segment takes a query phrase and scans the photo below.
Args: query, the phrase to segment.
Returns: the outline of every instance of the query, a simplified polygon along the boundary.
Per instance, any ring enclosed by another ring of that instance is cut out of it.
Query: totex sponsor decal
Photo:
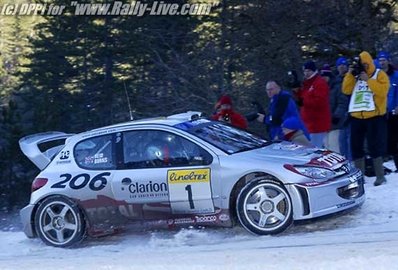
[[[196,169],[192,170],[169,170],[168,173],[168,183],[171,184],[178,184],[201,183],[205,183],[210,181],[210,169]]]
[[[309,164],[319,165],[328,167],[332,167],[340,163],[345,161],[345,157],[333,152],[330,152],[325,155],[319,158],[312,160]]]

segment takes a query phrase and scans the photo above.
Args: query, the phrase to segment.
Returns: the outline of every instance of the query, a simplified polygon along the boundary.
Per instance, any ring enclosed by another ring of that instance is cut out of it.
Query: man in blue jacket
[[[298,123],[298,129],[302,130],[303,134],[309,139],[309,134],[302,121],[295,102],[289,92],[282,90],[280,85],[275,81],[267,81],[266,88],[267,94],[270,99],[270,103],[268,113],[267,115],[262,114],[258,114],[257,120],[265,124],[269,127],[269,131],[271,139],[279,139],[283,140],[286,139],[284,134],[282,130],[282,124],[287,118],[293,117],[297,119]]]
[[[398,173],[398,73],[391,64],[391,59],[389,53],[384,51],[379,51],[377,58],[381,68],[386,72],[389,77],[390,83],[390,87],[388,92],[387,101],[387,111],[388,137],[388,147],[387,152],[393,157],[396,168]]]

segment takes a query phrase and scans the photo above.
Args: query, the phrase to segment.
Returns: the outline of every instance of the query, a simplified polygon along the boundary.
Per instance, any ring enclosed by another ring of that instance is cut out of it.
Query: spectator
[[[282,128],[282,132],[284,136],[283,139],[289,141],[293,142],[297,144],[308,146],[312,146],[312,145],[309,140],[309,135],[304,126],[301,120],[298,115],[296,116],[292,116],[285,119],[281,126]]]
[[[285,139],[285,134],[283,133],[281,125],[287,118],[291,117],[295,117],[297,120],[298,129],[302,130],[304,134],[307,134],[306,128],[300,118],[298,110],[295,102],[289,92],[282,90],[280,85],[275,81],[267,81],[266,88],[267,94],[270,99],[269,113],[267,116],[263,114],[258,114],[257,120],[265,124],[269,127],[269,131],[271,139]]]
[[[383,158],[385,151],[385,144],[387,133],[387,125],[385,116],[387,104],[387,95],[389,87],[389,79],[386,73],[382,70],[376,69],[371,56],[368,52],[364,51],[360,54],[360,60],[362,67],[365,71],[361,71],[357,76],[353,75],[354,68],[350,67],[343,81],[342,92],[351,96],[349,107],[349,111],[351,116],[351,136],[352,154],[355,165],[365,174],[365,153],[364,149],[365,137],[368,141],[369,153],[372,159],[376,177],[374,184],[376,186],[380,185],[386,182],[384,175]]]
[[[332,124],[338,126],[336,127],[340,129],[339,134],[339,145],[340,153],[345,156],[348,160],[352,160],[351,147],[350,137],[351,131],[349,117],[348,108],[350,97],[349,95],[345,95],[342,91],[342,85],[343,79],[348,70],[348,60],[344,57],[339,57],[336,62],[336,66],[338,74],[336,78],[335,85],[334,87],[342,94],[338,99],[337,112],[335,118],[338,114],[342,118],[338,120],[333,120],[333,114],[332,117]]]
[[[312,61],[307,61],[303,67],[304,79],[302,87],[297,91],[295,92],[299,104],[302,104],[300,110],[301,118],[303,119],[304,123],[310,134],[311,142],[314,146],[321,148],[323,147],[325,137],[331,126],[331,115],[329,101],[329,87],[326,81],[318,74],[315,63]]]
[[[215,106],[216,112],[211,118],[214,120],[220,121],[227,122],[234,126],[239,128],[246,129],[248,125],[246,119],[240,114],[234,111],[232,105],[232,100],[229,96],[225,95],[223,95],[218,101]]]
[[[341,118],[340,112],[338,109],[339,98],[342,94],[341,89],[335,88],[335,78],[329,65],[325,64],[322,68],[320,74],[328,84],[329,88],[329,99],[332,119],[331,117],[332,124],[331,129],[327,134],[325,138],[325,147],[333,151],[340,153],[339,145],[338,141],[339,131],[337,124]]]
[[[382,70],[387,73],[390,81],[390,87],[388,91],[387,100],[387,115],[388,113],[387,122],[387,149],[388,154],[392,156],[393,158],[396,169],[396,172],[398,172],[398,73],[391,64],[391,60],[389,54],[386,52],[382,51],[378,53],[378,60]]]
[[[293,90],[293,91],[299,89],[301,85],[299,80],[297,72],[294,70],[289,70],[287,73],[287,81],[286,83],[289,88]]]
[[[298,90],[301,86],[301,83],[298,77],[298,75],[296,71],[294,70],[289,70],[287,73],[287,77],[286,84],[289,89],[294,93],[298,91]],[[301,106],[301,105],[298,100],[296,95],[293,95],[293,97],[297,105],[297,106]]]

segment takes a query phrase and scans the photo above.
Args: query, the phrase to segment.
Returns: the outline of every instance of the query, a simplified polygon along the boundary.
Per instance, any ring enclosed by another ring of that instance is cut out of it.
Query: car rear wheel
[[[63,196],[53,196],[45,199],[39,206],[35,215],[35,226],[37,233],[42,240],[44,242],[49,245],[59,247],[69,247],[81,241],[85,234],[85,222],[81,211],[73,201]]]
[[[256,234],[263,235],[280,233],[292,224],[292,203],[289,195],[284,187],[279,183],[271,179],[261,179],[249,183],[242,189],[237,198],[237,215],[241,225],[249,231]]]

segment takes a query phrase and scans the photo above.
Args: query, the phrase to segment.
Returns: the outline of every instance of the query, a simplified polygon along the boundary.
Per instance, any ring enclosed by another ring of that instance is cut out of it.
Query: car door
[[[212,187],[215,183],[214,179],[218,174],[218,159],[214,158],[210,153],[195,143],[186,138],[168,131],[151,129],[147,130],[141,130],[127,131],[123,133],[123,146],[122,161],[113,179],[113,191],[117,199],[123,200],[133,205],[141,205],[144,218],[148,219],[155,218],[170,217],[170,214],[189,214],[198,213],[202,214],[214,212],[214,207]]]

